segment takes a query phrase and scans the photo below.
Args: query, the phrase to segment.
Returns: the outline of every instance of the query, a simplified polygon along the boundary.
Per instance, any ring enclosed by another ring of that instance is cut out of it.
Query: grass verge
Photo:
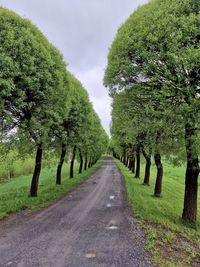
[[[17,177],[9,181],[0,184],[0,219],[1,219],[9,215],[9,214],[17,212],[21,210],[34,210],[46,207],[53,201],[65,195],[84,181],[101,167],[103,160],[99,160],[94,166],[80,174],[78,174],[78,165],[75,165],[75,175],[73,179],[69,179],[69,165],[65,164],[62,175],[62,185],[56,185],[55,182],[56,167],[48,168],[44,168],[42,171],[39,183],[38,197],[34,198],[27,197],[29,193],[31,180],[31,175],[25,175]]]
[[[133,175],[120,161],[116,160],[116,163],[121,172],[124,177],[129,205],[134,214],[135,217],[138,218],[147,236],[147,242],[146,247],[152,252],[152,262],[160,266],[200,266],[200,216],[198,215],[197,225],[185,225],[180,218],[183,206],[184,186],[184,179],[185,167],[174,167],[165,161],[164,166],[163,193],[162,198],[157,198],[153,197],[153,193],[156,174],[156,169],[154,165],[152,165],[150,186],[142,186],[144,174],[144,163],[141,167],[141,179],[136,179]],[[200,201],[198,201],[198,213],[200,213]]]

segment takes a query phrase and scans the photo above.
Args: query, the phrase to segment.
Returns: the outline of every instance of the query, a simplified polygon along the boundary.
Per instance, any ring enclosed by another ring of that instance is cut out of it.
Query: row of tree
[[[162,190],[163,167],[161,156],[177,162],[186,161],[185,188],[184,206],[182,216],[184,220],[195,222],[197,217],[197,203],[199,167],[199,154],[200,90],[200,42],[199,23],[200,3],[195,0],[184,0],[180,1],[166,0],[154,0],[143,6],[133,13],[119,30],[110,50],[108,60],[108,64],[105,74],[105,85],[109,87],[110,94],[113,98],[112,125],[111,129],[112,137],[112,146],[114,155],[122,160],[134,173],[135,169],[135,156],[137,161],[136,172],[136,177],[140,176],[140,154],[142,153],[146,161],[144,184],[149,185],[151,160],[153,154],[157,168],[157,174],[154,195],[160,197]]]
[[[66,70],[66,65],[60,52],[51,44],[48,41],[40,31],[27,20],[20,17],[14,13],[3,8],[0,8],[0,63],[1,67],[0,78],[0,115],[1,137],[1,146],[7,151],[10,143],[14,141],[20,145],[19,154],[23,151],[31,152],[36,150],[35,163],[35,167],[31,183],[30,196],[37,196],[38,184],[41,168],[43,151],[49,149],[54,151],[61,150],[60,158],[57,170],[56,183],[61,185],[61,173],[67,150],[71,156],[70,177],[73,178],[74,163],[76,155],[80,163],[79,172],[93,165],[105,151],[107,144],[108,138],[101,125],[100,121],[91,104],[87,93],[79,81],[71,74]]]

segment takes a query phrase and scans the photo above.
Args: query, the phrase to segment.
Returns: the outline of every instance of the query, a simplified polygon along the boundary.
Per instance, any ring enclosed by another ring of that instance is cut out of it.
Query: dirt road
[[[134,219],[132,219],[126,207],[121,176],[114,162],[111,158],[105,158],[104,165],[83,184],[69,195],[50,207],[40,212],[30,216],[24,215],[17,215],[0,222],[0,266],[36,267],[40,266],[45,267],[93,267],[97,266],[105,267],[148,266],[147,261],[148,256],[144,249],[144,245],[145,241],[142,233]]]

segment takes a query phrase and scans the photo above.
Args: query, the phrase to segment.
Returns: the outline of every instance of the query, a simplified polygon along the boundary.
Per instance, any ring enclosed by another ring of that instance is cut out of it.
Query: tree
[[[92,166],[98,157],[101,156],[105,148],[99,152],[98,156],[92,149],[97,148],[99,140],[102,135],[102,127],[98,118],[89,100],[88,94],[82,85],[72,74],[68,72],[67,74],[68,86],[68,90],[69,94],[67,99],[71,101],[67,104],[68,112],[64,114],[63,119],[61,123],[54,131],[57,137],[59,147],[61,144],[61,154],[57,170],[56,184],[61,184],[61,176],[62,168],[64,161],[66,153],[67,147],[70,152],[71,156],[70,165],[70,178],[74,178],[74,164],[76,157],[80,162],[79,169],[79,173],[81,173],[83,168],[83,160],[85,154],[85,169]],[[103,138],[107,138],[107,134],[103,134]]]
[[[2,72],[1,73],[0,85],[2,89],[0,94],[1,104],[3,107],[3,112],[13,130],[21,132],[27,138],[27,142],[33,142],[36,148],[35,167],[31,185],[30,196],[37,196],[38,183],[41,169],[42,156],[44,145],[49,142],[52,136],[49,130],[52,124],[59,123],[65,99],[64,82],[65,64],[62,57],[55,47],[50,44],[40,31],[27,20],[21,18],[13,12],[0,8],[0,35],[1,45],[0,52]]]
[[[120,136],[120,132],[123,132],[119,140],[126,143],[123,144],[123,154],[125,148],[128,148],[128,156],[131,162],[133,158],[133,147],[136,151],[137,160],[136,173],[136,178],[140,177],[140,156],[141,152],[142,152],[146,161],[144,182],[143,185],[149,185],[150,176],[151,158],[152,152],[158,153],[158,145],[155,141],[158,130],[161,132],[164,127],[157,116],[153,110],[150,111],[150,107],[153,108],[153,104],[148,103],[147,99],[140,99],[135,95],[135,91],[131,90],[127,90],[120,93],[114,97],[112,117],[113,119],[112,129],[111,133]],[[158,169],[157,181],[159,180],[160,182],[155,184],[161,184],[162,178],[162,173],[159,172],[159,164]],[[159,191],[159,194],[157,189],[155,196],[161,196],[161,185]],[[133,166],[130,166],[131,171]],[[119,131],[116,131],[118,127]]]
[[[109,53],[109,62],[105,77],[105,84],[109,86],[111,95],[123,89],[132,88],[139,86],[144,89],[141,93],[149,92],[156,99],[161,100],[164,106],[166,101],[168,109],[173,112],[174,120],[181,117],[179,127],[185,131],[185,148],[187,165],[185,179],[185,188],[184,207],[182,217],[185,221],[196,222],[197,210],[197,202],[198,178],[200,170],[197,146],[199,131],[198,125],[199,119],[200,102],[199,96],[200,92],[199,79],[200,75],[199,66],[200,62],[199,31],[199,16],[200,6],[196,0],[185,0],[181,1],[165,0],[155,0],[140,8],[132,14],[125,24],[121,27]],[[159,156],[156,159],[159,165]]]
[[[83,142],[83,135],[84,137],[86,130],[87,132],[87,125],[89,118],[89,113],[91,112],[90,107],[89,98],[87,93],[80,82],[75,78],[71,75],[71,90],[72,94],[71,107],[68,117],[65,123],[65,130],[67,131],[68,137],[68,144],[72,149],[72,154],[70,166],[70,178],[73,178],[74,174],[74,163],[77,151],[78,151],[80,156],[81,147]]]

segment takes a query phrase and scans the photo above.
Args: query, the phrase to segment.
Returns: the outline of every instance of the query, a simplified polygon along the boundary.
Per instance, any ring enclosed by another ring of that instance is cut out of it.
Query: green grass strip
[[[56,185],[55,182],[56,171],[56,167],[48,168],[44,168],[41,173],[39,184],[38,197],[34,198],[28,197],[31,181],[31,175],[24,175],[14,178],[9,181],[0,184],[0,219],[4,218],[9,214],[17,212],[21,210],[34,210],[46,207],[54,200],[58,199],[63,196],[64,196],[73,189],[75,188],[101,167],[103,160],[99,160],[94,166],[80,174],[78,174],[78,164],[75,165],[75,175],[73,179],[69,179],[69,165],[67,164],[63,167],[62,180],[62,185]]]
[[[150,186],[142,186],[145,166],[142,162],[141,169],[141,178],[139,179],[134,178],[134,176],[120,161],[116,160],[115,161],[124,178],[127,193],[128,203],[135,217],[138,218],[148,237],[147,247],[152,251],[154,262],[160,266],[194,266],[192,265],[187,265],[195,261],[197,257],[200,257],[200,197],[198,200],[198,217],[196,225],[185,225],[181,219],[181,215],[183,207],[184,186],[185,166],[175,167],[164,161],[163,193],[161,198],[157,198],[153,196],[156,173],[156,169],[154,164],[152,164],[151,173]]]

